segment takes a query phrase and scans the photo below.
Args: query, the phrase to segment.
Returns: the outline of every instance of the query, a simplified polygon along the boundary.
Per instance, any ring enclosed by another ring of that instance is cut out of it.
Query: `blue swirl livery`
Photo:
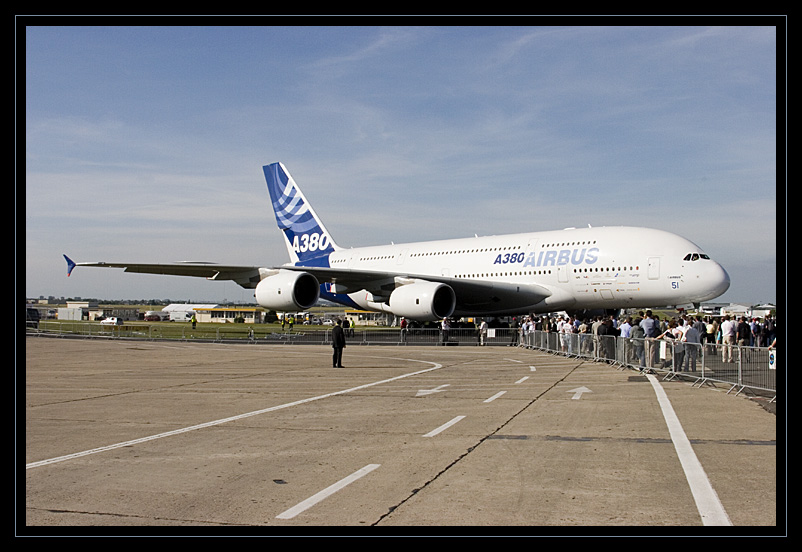
[[[328,258],[329,254],[339,249],[285,167],[280,163],[274,163],[263,167],[268,189],[279,229],[283,231],[292,264],[304,266],[329,266]]]

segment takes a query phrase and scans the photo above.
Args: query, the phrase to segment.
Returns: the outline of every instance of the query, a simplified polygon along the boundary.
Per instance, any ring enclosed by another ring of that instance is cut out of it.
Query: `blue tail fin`
[[[328,255],[339,247],[335,244],[320,220],[282,163],[274,163],[263,167],[268,188],[279,229],[283,230],[290,258],[294,264],[320,265],[324,263],[328,267]]]

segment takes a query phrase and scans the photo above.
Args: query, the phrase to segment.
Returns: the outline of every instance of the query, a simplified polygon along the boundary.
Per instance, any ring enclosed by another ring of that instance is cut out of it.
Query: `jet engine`
[[[320,284],[313,274],[280,269],[276,274],[263,278],[256,287],[255,294],[256,301],[259,305],[268,309],[282,312],[287,311],[306,310],[317,303],[320,293]]]
[[[420,321],[430,321],[439,320],[451,316],[456,306],[456,296],[452,288],[442,283],[422,281],[400,286],[394,289],[389,298],[389,308],[396,315]]]

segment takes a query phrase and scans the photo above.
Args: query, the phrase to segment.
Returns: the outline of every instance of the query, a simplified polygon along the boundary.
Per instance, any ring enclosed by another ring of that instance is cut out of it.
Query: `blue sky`
[[[784,194],[785,182],[777,182],[777,50],[786,51],[771,27],[30,27],[25,42],[25,139],[26,295],[250,301],[253,293],[234,284],[178,277],[126,274],[120,270],[79,268],[67,279],[63,252],[77,261],[175,262],[184,260],[267,266],[285,263],[288,257],[273,217],[261,165],[283,161],[339,245],[350,246],[544,230],[574,226],[636,225],[666,229],[692,240],[729,270],[733,285],[720,300],[751,303],[776,301],[777,190]]]

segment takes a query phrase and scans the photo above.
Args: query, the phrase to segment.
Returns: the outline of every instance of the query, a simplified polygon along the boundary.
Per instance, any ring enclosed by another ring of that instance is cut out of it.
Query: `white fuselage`
[[[729,286],[729,276],[719,264],[707,257],[698,246],[686,239],[665,231],[634,227],[600,227],[596,228],[570,228],[564,230],[400,244],[337,250],[329,257],[330,267],[393,272],[423,277],[428,276],[525,285],[534,284],[547,288],[552,295],[535,306],[523,306],[519,312],[544,312],[568,309],[611,309],[699,303],[720,296]],[[367,293],[356,292],[348,295],[356,304],[365,309],[376,308]],[[454,315],[474,314],[457,310]]]
[[[253,291],[257,304],[274,311],[306,310],[322,298],[348,305],[423,321],[440,320],[451,316],[515,314],[695,304],[718,297],[730,287],[727,272],[689,240],[665,231],[632,227],[567,228],[563,230],[343,249],[337,245],[281,162],[262,166],[276,221],[283,234],[290,262],[280,267],[221,265],[206,263],[76,263],[65,255],[69,275],[77,265],[120,268],[133,272],[190,276],[233,281]]]

